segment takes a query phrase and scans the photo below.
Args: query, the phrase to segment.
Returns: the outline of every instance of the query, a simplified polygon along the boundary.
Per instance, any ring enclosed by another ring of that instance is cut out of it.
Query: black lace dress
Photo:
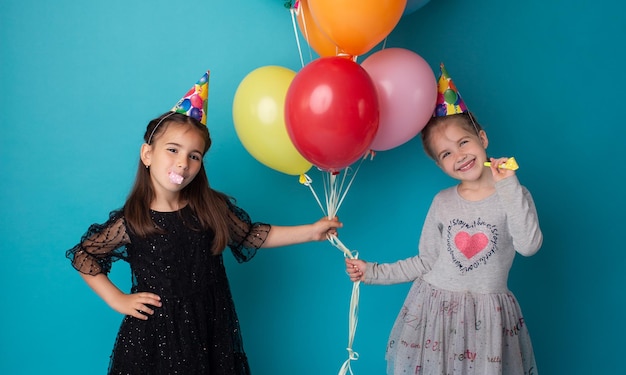
[[[78,271],[93,275],[109,272],[113,261],[120,259],[128,261],[132,272],[132,293],[146,291],[153,292],[161,297],[162,305],[145,321],[126,315],[121,325],[110,360],[109,374],[209,374],[229,375],[250,373],[246,355],[243,349],[240,327],[221,255],[212,255],[210,250],[214,234],[210,231],[196,231],[197,221],[189,207],[176,212],[150,212],[154,221],[166,233],[140,239],[127,229],[122,211],[113,211],[106,223],[92,225],[79,244],[67,251],[66,255]],[[270,229],[270,224],[252,223],[247,213],[231,204],[231,240],[229,246],[239,263],[250,260],[265,240]]]

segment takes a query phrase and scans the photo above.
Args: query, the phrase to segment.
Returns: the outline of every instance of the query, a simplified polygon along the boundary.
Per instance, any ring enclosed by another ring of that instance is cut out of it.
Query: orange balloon
[[[302,34],[307,41],[310,47],[322,57],[335,56],[339,52],[337,47],[317,26],[311,14],[308,4],[308,0],[300,0],[299,3],[296,14],[298,26]]]
[[[340,50],[352,56],[358,56],[366,53],[386,38],[395,27],[402,16],[405,9],[407,0],[308,0],[308,5],[318,28],[333,41]]]

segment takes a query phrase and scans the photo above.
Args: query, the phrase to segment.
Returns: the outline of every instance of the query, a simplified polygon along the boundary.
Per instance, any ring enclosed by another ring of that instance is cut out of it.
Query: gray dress
[[[389,264],[368,263],[364,282],[370,284],[391,284],[407,282],[413,283],[392,329],[387,346],[388,374],[418,374],[537,375],[537,370],[529,333],[517,300],[507,286],[508,275],[516,252],[526,256],[533,255],[540,247],[543,239],[533,200],[527,189],[519,184],[517,177],[513,176],[496,183],[496,193],[480,201],[467,201],[459,195],[456,186],[442,191],[435,196],[426,217],[419,243],[419,255]]]

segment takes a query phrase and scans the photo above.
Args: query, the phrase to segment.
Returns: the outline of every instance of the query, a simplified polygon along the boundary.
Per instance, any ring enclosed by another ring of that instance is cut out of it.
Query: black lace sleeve
[[[126,230],[125,220],[120,211],[114,211],[110,213],[109,220],[103,224],[94,224],[90,226],[87,232],[83,235],[79,244],[66,251],[66,257],[71,260],[73,267],[77,270],[85,274],[96,275],[101,273],[108,274],[111,268],[112,262],[121,259],[127,259],[127,254],[125,245],[129,244],[130,240]]]
[[[257,251],[264,243],[271,229],[271,225],[266,223],[252,222],[247,212],[230,202],[229,206],[231,213],[229,216],[230,232],[230,240],[228,245],[238,262],[246,262],[253,258]]]

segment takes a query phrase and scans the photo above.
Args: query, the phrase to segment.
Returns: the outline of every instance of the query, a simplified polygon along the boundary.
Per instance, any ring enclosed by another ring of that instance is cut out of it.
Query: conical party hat
[[[438,90],[435,111],[433,115],[435,117],[445,116],[467,112],[468,110],[462,98],[447,71],[442,62],[440,66],[441,73],[438,82]]]
[[[177,103],[171,110],[171,111],[184,114],[195,119],[199,120],[202,124],[206,125],[207,121],[207,109],[209,86],[209,79],[210,71],[207,71],[196,83]]]

